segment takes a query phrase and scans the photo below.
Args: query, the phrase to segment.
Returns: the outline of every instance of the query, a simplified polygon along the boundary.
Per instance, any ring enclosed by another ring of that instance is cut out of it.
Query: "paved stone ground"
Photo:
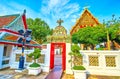
[[[74,79],[74,76],[73,75],[63,74],[62,78],[60,79]]]
[[[120,76],[108,76],[96,75],[88,75],[88,79],[120,79]]]
[[[120,76],[109,76],[97,75],[88,75],[88,78],[86,79],[120,79]],[[64,73],[61,79],[74,79],[74,75],[69,75]]]
[[[9,69],[0,70],[0,79],[44,79],[47,75],[49,73],[40,73],[40,74],[36,76],[29,75],[28,76],[27,71],[22,72],[24,73],[17,73],[19,72],[16,73],[14,69],[11,69],[7,68]],[[120,75],[119,77],[117,76],[107,76],[93,75],[88,75],[88,79],[120,79]],[[72,75],[70,75],[63,73],[63,75],[61,79],[74,79],[74,76]]]
[[[40,73],[40,74],[36,76],[30,75],[28,75],[28,71],[26,70],[20,73],[19,72],[15,72],[15,70],[13,69],[2,69],[4,70],[0,70],[0,79],[45,79],[45,77],[46,77],[48,73],[42,72],[44,73]]]
[[[49,75],[46,75],[48,76],[44,79],[60,79],[62,75],[62,69],[60,65],[56,66],[55,66],[51,72],[50,71]]]

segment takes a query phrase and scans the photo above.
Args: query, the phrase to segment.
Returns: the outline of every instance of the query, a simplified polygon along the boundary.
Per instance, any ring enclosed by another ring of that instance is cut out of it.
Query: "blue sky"
[[[5,15],[15,14],[18,13],[22,14],[24,9],[26,9],[26,12],[27,18],[35,18],[37,17],[42,19],[48,23],[48,24],[51,28],[55,28],[58,24],[55,22],[60,18],[65,21],[64,22],[62,25],[69,31],[74,24],[75,24],[76,20],[77,19],[79,18],[85,6],[87,6],[91,13],[102,23],[103,19],[107,20],[111,19],[114,13],[116,18],[120,17],[120,0],[0,0],[0,16]]]

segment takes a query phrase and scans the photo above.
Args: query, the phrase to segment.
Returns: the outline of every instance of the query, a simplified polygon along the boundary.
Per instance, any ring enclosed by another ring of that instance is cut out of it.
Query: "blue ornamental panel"
[[[17,18],[10,24],[5,28],[7,28],[11,30],[19,32],[17,31],[23,29],[24,31],[24,25],[22,20],[22,16],[20,16]]]

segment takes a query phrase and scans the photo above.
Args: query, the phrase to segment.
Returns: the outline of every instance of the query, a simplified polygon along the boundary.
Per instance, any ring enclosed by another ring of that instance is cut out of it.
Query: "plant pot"
[[[28,70],[28,74],[31,75],[38,75],[41,71],[41,67],[29,67]]]
[[[74,79],[86,79],[87,78],[86,75],[86,70],[73,70],[74,74]]]

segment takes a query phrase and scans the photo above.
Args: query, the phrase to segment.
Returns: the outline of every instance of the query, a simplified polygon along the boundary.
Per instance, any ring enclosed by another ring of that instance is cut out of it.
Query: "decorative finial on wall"
[[[57,19],[57,23],[59,24],[60,27],[62,22],[63,23],[65,21],[61,20],[61,17],[58,21]]]

